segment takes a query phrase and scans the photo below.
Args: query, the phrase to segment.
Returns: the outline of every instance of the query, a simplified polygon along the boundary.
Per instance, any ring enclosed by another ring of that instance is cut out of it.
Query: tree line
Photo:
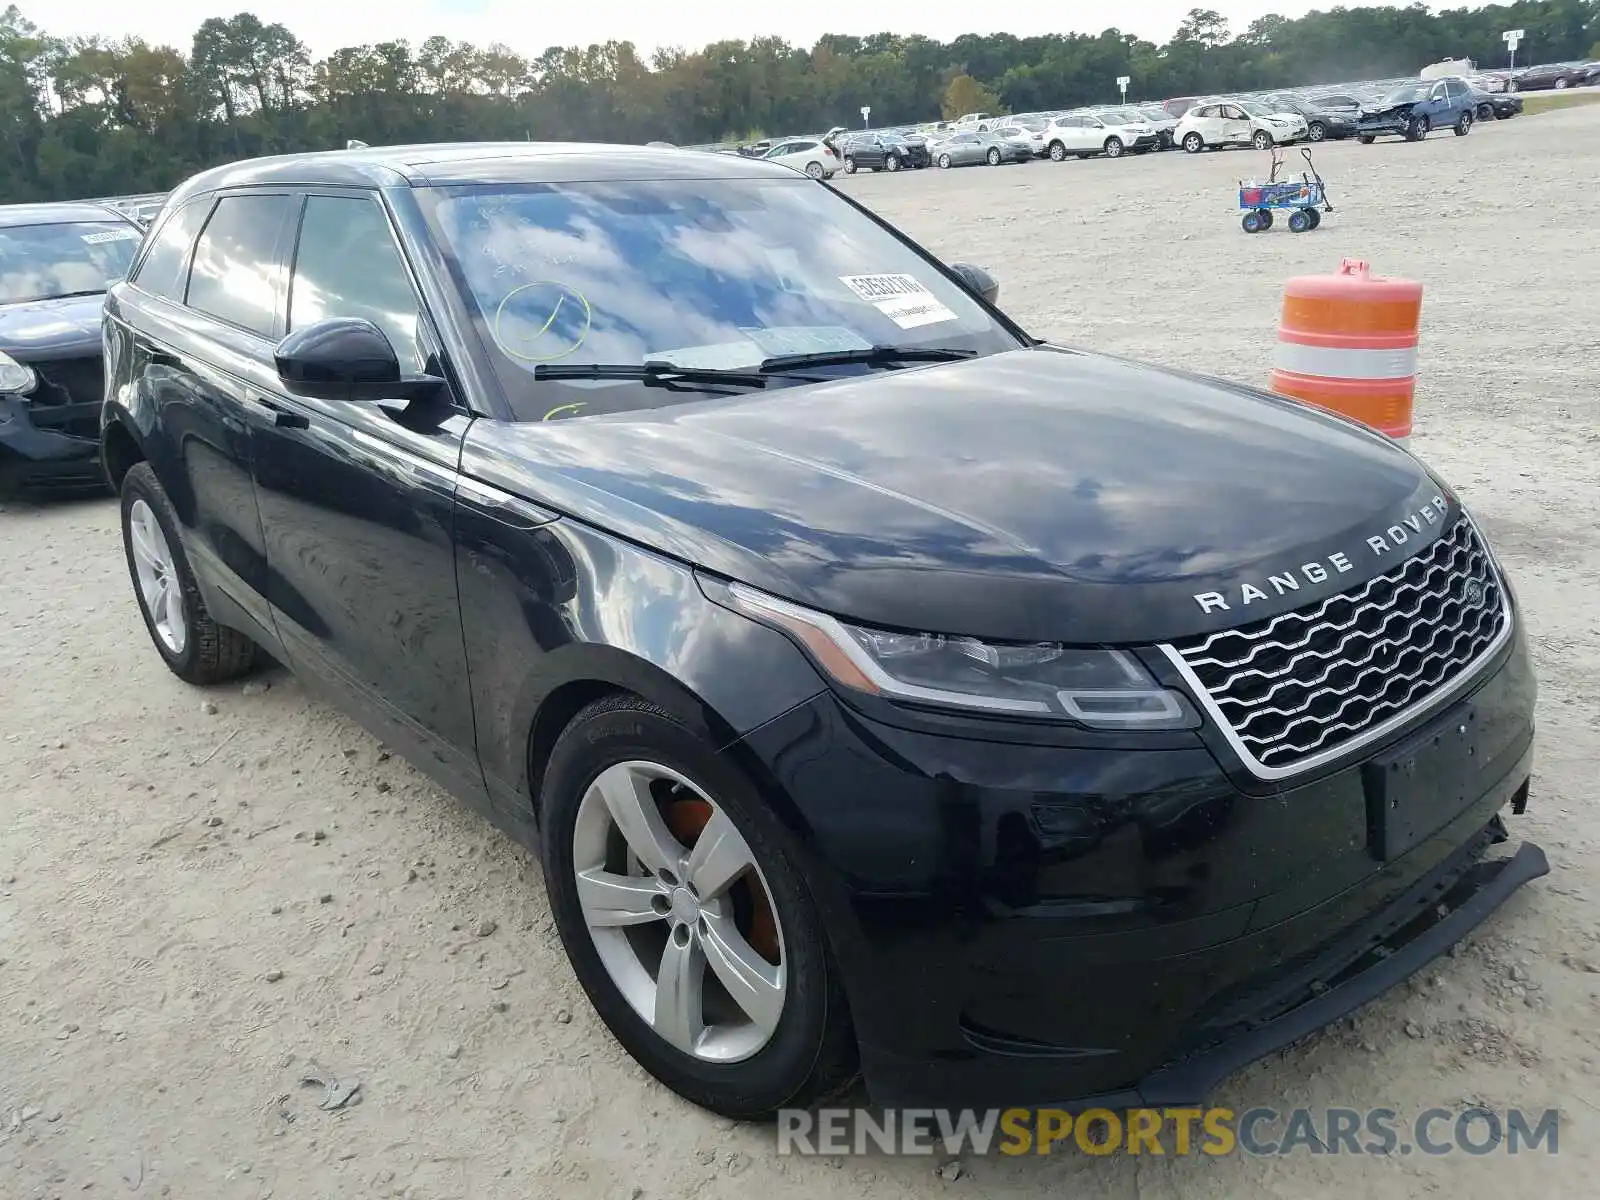
[[[402,40],[347,47],[315,60],[292,30],[247,13],[203,21],[186,52],[135,38],[55,38],[34,25],[13,5],[0,16],[0,201],[45,200],[166,190],[197,170],[240,157],[338,147],[355,138],[374,144],[460,140],[585,140],[692,144],[859,124],[859,108],[870,105],[873,124],[907,123],[976,110],[1019,111],[1115,101],[1117,76],[1130,76],[1129,99],[1410,75],[1429,62],[1465,56],[1486,67],[1504,64],[1503,30],[1525,29],[1519,63],[1600,57],[1600,0],[1520,0],[1514,4],[1433,12],[1428,6],[1336,8],[1292,20],[1269,14],[1236,31],[1215,11],[1195,8],[1163,46],[1111,28],[1097,34],[963,35],[947,43],[916,35],[825,36],[806,49],[777,38],[716,42],[697,50],[665,47],[645,56],[629,41],[550,49],[530,58],[498,43],[483,48],[439,36],[414,46]]]

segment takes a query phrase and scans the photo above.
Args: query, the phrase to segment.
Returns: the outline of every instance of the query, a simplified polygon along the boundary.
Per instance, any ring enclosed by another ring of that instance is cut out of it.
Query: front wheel
[[[1182,142],[1183,149],[1190,154],[1199,154],[1204,148],[1204,139],[1196,132],[1192,132],[1185,136]]]
[[[1467,111],[1460,114],[1453,128],[1454,135],[1460,137],[1470,133],[1474,118],[1471,111]]]
[[[1363,145],[1372,145],[1375,141],[1375,135],[1364,134],[1362,135],[1358,135],[1357,141]]]
[[[938,156],[937,163],[938,168],[943,169],[949,169],[952,165],[950,154],[944,153]]]
[[[244,674],[253,665],[257,646],[245,634],[216,622],[208,613],[179,535],[179,523],[165,491],[148,463],[138,463],[127,473],[121,488],[121,515],[125,553],[139,607],[155,647],[170,670],[186,682],[203,685],[224,682]]]
[[[1273,144],[1273,138],[1271,134],[1265,130],[1257,130],[1254,134],[1252,140],[1254,147],[1258,150],[1266,150],[1271,148]]]
[[[1002,155],[999,149],[995,147],[991,147],[988,151],[986,158],[990,166],[996,166],[1000,165],[1002,161]]]
[[[646,1070],[689,1101],[729,1118],[762,1119],[785,1107],[808,1107],[840,1092],[857,1074],[855,1042],[837,966],[829,950],[819,912],[786,847],[789,837],[754,786],[712,746],[664,711],[634,696],[599,699],[579,714],[556,741],[545,776],[542,848],[546,885],[556,925],[579,981],[611,1033]]]
[[[1490,121],[1496,118],[1492,104],[1486,102],[1478,107],[1477,112],[1477,119],[1481,121]]]
[[[1263,220],[1264,213],[1257,210],[1252,210],[1245,213],[1242,218],[1241,224],[1244,231],[1249,234],[1259,233],[1267,227]]]
[[[847,156],[844,160],[843,166],[846,174],[854,174],[857,170],[857,164],[854,158]]]
[[[1312,121],[1308,127],[1307,135],[1310,141],[1315,142],[1320,142],[1327,137],[1327,129],[1324,123],[1317,121]]]
[[[1298,234],[1307,231],[1313,227],[1312,220],[1307,214],[1307,210],[1301,209],[1291,213],[1288,220],[1288,227],[1290,232]]]
[[[1560,90],[1566,90],[1569,86],[1569,80],[1562,78],[1556,81],[1554,85],[1555,89]]]
[[[1104,152],[1108,158],[1114,159],[1119,158],[1123,155],[1125,147],[1123,142],[1118,138],[1113,136],[1106,139],[1104,146]]]
[[[1416,141],[1424,140],[1430,131],[1430,123],[1427,116],[1412,116],[1407,125],[1405,135],[1407,140]]]
[[[892,173],[899,170],[901,166],[901,161],[897,155],[891,154],[886,157],[885,164],[885,170]]]

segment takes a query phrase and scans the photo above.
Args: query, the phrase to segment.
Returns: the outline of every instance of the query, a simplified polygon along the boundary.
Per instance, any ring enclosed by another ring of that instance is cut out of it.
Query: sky
[[[963,33],[1099,33],[1110,25],[1158,43],[1168,40],[1188,10],[1198,5],[1222,12],[1236,32],[1268,11],[1292,17],[1335,3],[1300,0],[1119,0],[1115,3],[1075,3],[1070,0],[1014,0],[1001,6],[1004,17],[979,15],[973,6],[949,0],[820,0],[769,9],[750,0],[694,0],[667,5],[656,0],[599,0],[593,3],[543,4],[505,0],[403,0],[385,4],[364,0],[161,0],[134,4],[123,0],[75,0],[63,7],[32,0],[16,0],[25,16],[45,31],[58,36],[136,36],[188,52],[194,30],[206,18],[252,10],[262,21],[284,23],[318,58],[339,47],[403,38],[415,44],[436,33],[480,44],[501,40],[523,55],[537,55],[550,46],[630,40],[645,53],[664,45],[696,49],[710,41],[774,35],[807,46],[823,34],[918,33],[945,41]]]

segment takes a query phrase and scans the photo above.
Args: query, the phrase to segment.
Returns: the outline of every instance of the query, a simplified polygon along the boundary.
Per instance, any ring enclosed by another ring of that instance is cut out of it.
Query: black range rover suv
[[[1000,312],[986,272],[944,265],[848,198],[773,164],[676,150],[519,144],[372,149],[234,163],[175,191],[130,276],[108,296],[103,465],[120,492],[129,572],[157,653],[180,678],[202,685],[247,671],[263,649],[542,854],[553,912],[577,976],[611,1031],[646,1068],[697,1104],[745,1118],[831,1096],[859,1071],[882,1104],[1195,1103],[1225,1073],[1362,1004],[1438,955],[1547,865],[1536,845],[1497,850],[1528,797],[1535,689],[1514,593],[1453,489],[1398,445],[1345,420],[1251,389],[1039,343]]]

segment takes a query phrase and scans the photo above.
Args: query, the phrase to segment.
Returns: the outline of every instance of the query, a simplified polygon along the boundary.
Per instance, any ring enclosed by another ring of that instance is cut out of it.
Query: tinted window
[[[277,283],[275,247],[290,197],[280,195],[227,196],[219,201],[196,245],[186,299],[188,306],[264,336],[272,335],[276,307]]]
[[[181,303],[191,250],[200,227],[209,209],[209,202],[191,201],[169,214],[156,231],[147,251],[132,280],[137,286],[154,295]]]
[[[1018,344],[965,290],[837,194],[806,181],[754,180],[623,181],[550,185],[437,187],[416,190],[512,409],[525,419],[540,420],[559,409],[568,418],[672,404],[703,397],[626,382],[559,381],[536,376],[541,364],[639,364],[658,359],[686,366],[749,369],[783,353],[859,350],[880,345],[1001,351]],[[773,387],[772,403],[781,403],[785,388]]]
[[[791,144],[791,151],[796,152],[803,152],[812,150],[817,148],[818,143],[814,141],[803,141]]]
[[[306,201],[290,287],[288,329],[293,330],[330,317],[360,317],[371,321],[382,330],[395,350],[403,371],[419,373],[423,366],[418,339],[418,312],[414,292],[383,212],[376,202],[365,198],[310,196]]]
[[[127,222],[109,220],[0,227],[0,303],[7,304],[72,295],[91,295],[105,292],[109,284],[124,277],[144,236],[139,228]]]

